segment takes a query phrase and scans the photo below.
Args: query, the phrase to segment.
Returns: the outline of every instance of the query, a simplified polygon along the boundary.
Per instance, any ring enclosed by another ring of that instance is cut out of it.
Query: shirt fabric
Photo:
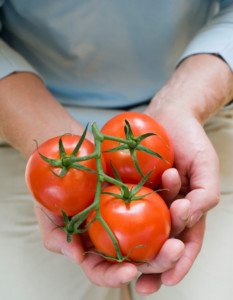
[[[48,88],[61,103],[68,104],[74,104],[85,106],[113,108],[130,106],[140,104],[151,98],[164,84],[178,63],[187,56],[199,53],[213,53],[221,56],[233,70],[233,1],[199,0],[107,0],[55,0],[39,0],[35,1],[25,0],[0,0],[1,33],[0,46],[0,79],[14,72],[28,71],[33,72],[42,77]]]

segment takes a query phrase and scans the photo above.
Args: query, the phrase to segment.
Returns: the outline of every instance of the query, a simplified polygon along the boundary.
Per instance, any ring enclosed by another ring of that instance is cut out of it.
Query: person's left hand
[[[164,87],[155,95],[145,112],[147,114],[161,123],[169,134],[172,143],[174,147],[175,158],[174,165],[178,171],[181,178],[181,188],[178,196],[174,202],[172,202],[170,209],[172,217],[173,235],[184,243],[185,247],[182,255],[172,269],[168,270],[161,268],[160,262],[157,258],[148,265],[143,265],[138,268],[143,274],[139,278],[136,284],[136,289],[138,293],[149,294],[156,290],[160,287],[161,283],[167,285],[175,285],[187,274],[195,260],[201,248],[204,234],[206,213],[218,203],[220,197],[219,176],[219,161],[216,153],[211,143],[204,130],[203,125],[209,117],[213,115],[226,103],[232,98],[233,92],[232,87],[233,77],[232,72],[226,63],[217,56],[201,54],[188,57],[180,64]],[[185,204],[187,209],[186,214],[181,215],[180,207],[185,206]],[[169,251],[174,251],[171,247]]]
[[[180,111],[174,107],[169,112],[165,112],[156,117],[168,131],[174,146],[175,156],[175,165],[181,177],[181,188],[178,196],[173,194],[173,201],[170,208],[172,219],[173,236],[182,241],[185,246],[184,251],[180,259],[169,270],[162,265],[160,261],[166,262],[166,253],[157,257],[149,265],[144,264],[138,268],[143,274],[139,278],[136,284],[136,289],[138,293],[149,294],[159,289],[161,284],[170,285],[175,285],[187,274],[195,260],[201,248],[203,240],[205,225],[205,216],[206,212],[217,204],[219,199],[219,184],[218,161],[217,156],[200,123],[193,116],[188,113]],[[172,201],[172,196],[164,197],[167,202]],[[167,249],[167,253],[174,251],[172,245]]]
[[[196,225],[191,228],[183,229],[187,223],[190,213],[191,205],[189,200],[182,198],[181,194],[177,195],[177,194],[181,187],[181,183],[180,178],[176,169],[169,169],[163,173],[162,180],[162,187],[168,191],[162,192],[162,196],[166,202],[171,204],[170,209],[172,220],[172,231],[170,239],[166,241],[161,250],[154,260],[138,266],[138,271],[142,273],[137,279],[135,287],[137,293],[144,295],[149,295],[159,290],[162,284],[169,285],[174,285],[180,281],[190,269],[201,248],[204,234],[205,224],[205,215],[200,219]],[[182,232],[178,234],[181,230]]]
[[[176,236],[176,238],[181,240],[184,244],[184,249],[182,253],[181,257],[175,258],[169,269],[167,267],[168,257],[174,250],[174,244],[167,244],[166,251],[162,252],[149,264],[145,264],[138,267],[138,270],[143,273],[137,280],[135,288],[138,293],[144,295],[148,295],[158,291],[162,284],[169,285],[174,285],[178,283],[185,275],[188,272],[192,265],[201,248],[204,233],[205,225],[205,216],[203,216],[196,225],[189,229],[185,229],[181,234]]]

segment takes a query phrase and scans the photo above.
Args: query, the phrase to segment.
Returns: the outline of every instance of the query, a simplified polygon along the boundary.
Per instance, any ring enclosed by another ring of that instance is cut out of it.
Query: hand
[[[138,293],[144,295],[148,295],[158,291],[162,284],[167,285],[174,285],[180,281],[188,271],[191,267],[201,248],[204,233],[205,225],[205,218],[204,216],[197,224],[190,229],[185,229],[181,234],[176,236],[176,240],[169,239],[164,245],[159,254],[149,265],[144,264],[137,269],[143,273],[137,280],[135,288]],[[181,251],[181,240],[183,243],[183,249],[178,256],[172,254],[177,251],[177,246],[179,246]],[[180,241],[180,246],[177,242],[175,245],[174,241]],[[169,267],[169,259],[171,263]],[[174,257],[172,260],[172,256]]]
[[[142,274],[137,280],[135,288],[138,293],[144,295],[148,295],[157,291],[158,291],[162,283],[166,285],[171,285],[175,284],[183,278],[190,268],[200,250],[203,238],[205,225],[205,216],[191,229],[186,229],[180,234],[176,235],[176,238],[171,238],[166,241],[156,258],[150,262],[145,264],[139,265],[138,269]],[[168,204],[171,203],[170,210],[172,218],[173,231],[171,236],[174,236],[176,232],[181,230],[185,225],[190,212],[191,204],[189,200],[185,199],[179,199],[180,194],[176,196],[181,187],[181,182],[178,173],[175,169],[170,169],[165,171],[162,177],[162,188],[169,190],[161,194]],[[175,202],[174,198],[178,198]]]
[[[187,273],[200,249],[202,242],[204,230],[204,222],[202,221],[199,226],[183,232],[175,238],[171,238],[165,243],[156,259],[149,264],[138,267],[138,270],[143,273],[138,279],[135,287],[137,292],[145,294],[149,294],[157,290],[162,283],[171,285],[177,283]],[[52,251],[63,253],[77,263],[80,264],[90,281],[98,285],[109,287],[119,287],[123,284],[130,281],[136,277],[137,273],[137,269],[135,265],[129,263],[125,263],[118,265],[114,265],[108,262],[96,254],[90,253],[84,256],[83,243],[87,244],[87,238],[81,239],[76,236],[74,240],[71,244],[67,244],[65,233],[57,230],[56,229],[44,214],[39,216],[38,220],[42,227],[42,237],[47,248]],[[188,160],[183,159],[181,164],[175,163],[181,175],[181,183],[177,171],[174,169],[167,170],[163,175],[162,180],[162,187],[169,190],[169,192],[163,192],[163,197],[168,203],[172,203],[170,208],[172,216],[173,230],[173,234],[176,234],[183,230],[187,223],[191,221],[190,213],[195,206],[195,200],[192,205],[192,198],[187,198],[188,194],[192,195],[189,187],[188,189],[185,167],[191,164],[192,159]],[[188,122],[197,120],[188,117],[181,120],[181,113],[179,117],[180,122],[176,122],[177,126],[171,126],[170,133],[172,138],[172,131],[175,136],[174,141],[175,153],[180,153],[181,157],[184,157],[186,147],[185,140],[192,150],[196,150],[201,143],[197,144],[195,139],[184,139],[181,134],[181,141],[177,139],[176,133],[188,128],[190,131],[191,126]],[[198,154],[189,150],[187,153],[193,155],[195,159],[199,162]],[[182,197],[172,202],[177,195],[179,191],[185,193]],[[201,126],[197,126],[197,136],[201,136],[199,131],[204,132]],[[204,166],[204,170],[200,170],[202,175],[206,174],[209,180],[209,175]],[[56,224],[62,221],[55,216],[54,220]],[[207,138],[203,138],[207,145],[211,146]],[[189,124],[180,128],[176,127],[180,124]],[[212,169],[211,174],[216,174],[216,170]],[[90,245],[84,249],[90,249]],[[167,124],[171,124],[170,119]],[[207,158],[212,158],[208,154]],[[182,198],[187,194],[185,199]],[[175,109],[173,114],[175,117]],[[44,220],[45,216],[48,220]],[[189,167],[190,171],[193,168]],[[146,273],[153,273],[149,275]],[[216,183],[218,182],[216,177]]]
[[[66,256],[75,263],[80,265],[89,280],[95,284],[106,287],[120,287],[136,278],[138,273],[138,269],[136,265],[131,263],[126,262],[119,264],[112,264],[98,254],[94,252],[93,246],[88,238],[87,234],[79,235],[74,235],[71,243],[67,243],[66,238],[66,234],[58,227],[63,225],[63,218],[53,214],[43,207],[38,203],[36,203],[35,208],[36,216],[40,227],[42,239],[46,248],[51,251],[62,254]],[[174,267],[176,262],[182,255],[184,248],[183,243],[179,240],[172,238],[165,243],[156,259],[153,263],[153,268],[156,267],[159,272],[166,271]],[[178,173],[175,169],[168,169],[163,175],[162,181],[163,183],[163,188],[169,190],[161,195],[169,201],[175,197],[180,189],[180,181]],[[148,285],[147,281],[151,278],[146,276],[139,278],[135,288],[140,290],[140,285],[142,281]],[[187,214],[187,205],[180,205],[179,215]]]
[[[180,192],[176,201],[172,202],[170,207],[172,218],[173,234],[184,243],[185,248],[181,257],[173,267],[169,270],[164,270],[158,265],[157,258],[152,262],[150,267],[142,266],[138,269],[144,273],[139,279],[136,286],[137,291],[148,295],[153,290],[157,290],[162,283],[166,285],[172,285],[176,284],[187,274],[200,250],[203,241],[205,222],[205,215],[207,211],[217,205],[219,198],[219,164],[217,156],[196,114],[195,114],[184,105],[181,109],[179,102],[176,103],[175,98],[167,104],[166,97],[174,96],[174,91],[169,84],[155,98],[152,103],[145,112],[160,122],[169,133],[174,146],[175,158],[175,166],[178,171],[181,178],[181,187]],[[187,206],[182,216],[180,207]],[[145,273],[156,273],[153,275],[145,275]],[[156,106],[156,99],[158,104]]]
[[[66,241],[66,233],[58,227],[63,225],[63,218],[53,214],[36,202],[35,207],[35,213],[40,227],[41,237],[46,248],[50,251],[64,255],[81,267],[89,280],[96,285],[113,288],[122,286],[124,284],[129,282],[135,278],[137,274],[137,270],[136,266],[130,263],[112,264],[96,253],[95,254],[93,248],[86,234],[80,235],[73,235],[71,244]]]
[[[231,100],[233,93],[233,74],[225,62],[216,56],[210,55],[195,55],[182,62],[165,86],[154,97],[145,113],[153,117],[161,123],[169,133],[174,146],[175,156],[175,166],[181,177],[181,186],[180,193],[174,202],[172,202],[170,208],[172,217],[173,233],[175,237],[183,242],[185,247],[180,259],[177,262],[170,270],[163,270],[157,260],[159,256],[148,265],[139,266],[139,270],[143,273],[138,280],[136,285],[136,289],[139,293],[148,294],[159,289],[161,284],[170,285],[176,284],[187,274],[200,250],[203,240],[205,225],[205,214],[218,203],[220,195],[219,186],[219,164],[217,155],[210,142],[202,126],[209,117],[217,112],[219,108]],[[186,206],[186,210],[184,210],[182,216],[180,207]],[[171,247],[169,251],[173,251]],[[145,273],[153,273],[148,275]]]
[[[218,158],[202,127],[194,117],[181,113],[174,108],[172,118],[163,116],[156,117],[166,128],[170,135],[174,146],[175,154],[175,165],[181,177],[181,184],[180,193],[177,200],[172,203],[170,209],[172,217],[173,235],[178,239],[184,243],[184,249],[181,256],[176,260],[171,258],[171,254],[176,250],[177,245],[168,240],[164,245],[158,257],[148,265],[139,266],[139,270],[143,273],[138,280],[136,286],[137,292],[147,294],[157,291],[162,283],[166,285],[175,285],[185,276],[191,267],[202,246],[205,224],[205,216],[206,212],[217,204],[219,199]],[[172,196],[165,198],[168,202],[172,200]],[[170,266],[166,264],[170,261],[174,262]],[[189,227],[184,230],[185,226]],[[161,267],[161,260],[163,264]]]
[[[190,227],[196,224],[207,211],[217,205],[220,196],[219,185],[219,163],[217,155],[206,134],[202,126],[196,118],[189,113],[183,112],[174,107],[171,114],[155,115],[154,117],[164,125],[170,136],[174,147],[175,156],[175,160],[174,164],[178,171],[181,178],[181,188],[179,197],[183,197],[190,201],[190,209],[189,216],[186,221],[175,226],[174,231],[178,234],[185,226]],[[174,220],[177,209],[173,204],[172,209]]]

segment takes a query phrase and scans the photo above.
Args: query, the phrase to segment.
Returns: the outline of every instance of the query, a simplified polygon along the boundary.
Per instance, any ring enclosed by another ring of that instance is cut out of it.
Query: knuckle
[[[94,270],[88,270],[84,268],[83,267],[83,271],[85,274],[90,283],[96,286],[103,287],[103,283],[102,276],[101,277],[100,273],[98,277],[95,271],[94,273]]]
[[[220,195],[216,195],[213,199],[213,206],[219,205],[218,204],[220,201]]]
[[[47,237],[43,239],[43,244],[46,249],[51,252],[57,253],[61,253],[61,251],[60,247],[55,244],[57,243],[54,243],[53,238],[52,240],[50,236]]]
[[[101,287],[103,285],[99,282],[97,282],[99,281],[89,276],[88,278],[91,283],[97,286]]]
[[[50,239],[46,238],[43,240],[43,244],[46,249],[50,251],[52,251],[51,246],[51,244]]]
[[[220,201],[220,192],[216,192],[218,193],[213,194],[211,198],[211,207],[213,207],[217,206]]]
[[[175,264],[176,263],[171,260],[166,261],[168,262],[162,261],[157,261],[157,263],[152,266],[153,268],[153,273],[162,273],[173,267]]]

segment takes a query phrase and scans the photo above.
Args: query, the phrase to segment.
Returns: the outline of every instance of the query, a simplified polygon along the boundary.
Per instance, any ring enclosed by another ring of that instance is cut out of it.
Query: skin
[[[218,159],[202,127],[206,120],[220,108],[232,99],[233,75],[226,63],[217,57],[210,55],[195,55],[182,62],[167,83],[154,98],[146,111],[146,113],[158,119],[168,131],[174,145],[176,154],[175,164],[180,174],[174,169],[169,169],[164,172],[162,179],[162,187],[170,190],[162,195],[166,201],[171,202],[171,209],[174,237],[166,241],[157,257],[150,264],[150,269],[144,265],[137,267],[133,264],[125,263],[118,265],[108,263],[99,256],[90,253],[83,257],[83,247],[92,247],[86,237],[75,237],[71,244],[66,243],[65,233],[58,230],[50,221],[36,202],[35,211],[40,226],[42,239],[46,248],[51,251],[65,255],[73,261],[81,266],[90,281],[98,285],[109,287],[118,287],[133,280],[137,275],[138,270],[143,273],[137,280],[135,288],[139,294],[148,295],[158,290],[162,284],[171,285],[175,284],[181,280],[189,270],[197,255],[200,250],[203,239],[206,212],[217,204],[219,199]],[[79,134],[82,130],[81,125],[71,117],[53,97],[39,78],[31,73],[18,73],[7,76],[0,81],[0,135],[27,158],[34,149],[33,139],[37,139],[39,144],[49,138],[69,132]],[[62,220],[46,211],[57,225]]]
[[[172,269],[165,271],[160,275],[143,275],[139,278],[136,286],[136,290],[145,294],[150,294],[153,289],[157,290],[162,283],[166,285],[172,285],[176,284],[186,275],[199,252],[203,241],[205,222],[205,216],[208,210],[217,205],[220,196],[219,183],[219,163],[217,155],[203,129],[205,122],[223,106],[231,100],[233,96],[233,74],[226,63],[218,57],[211,55],[196,55],[187,59],[180,65],[166,84],[153,99],[145,112],[160,121],[168,132],[174,145],[175,159],[175,165],[181,177],[181,189],[177,200],[172,203],[171,209],[174,227],[173,229],[176,237],[183,241],[185,247],[182,256]],[[188,211],[187,218],[183,223],[176,217],[179,207],[185,205]],[[147,269],[143,267],[142,272],[159,273],[156,268]]]

